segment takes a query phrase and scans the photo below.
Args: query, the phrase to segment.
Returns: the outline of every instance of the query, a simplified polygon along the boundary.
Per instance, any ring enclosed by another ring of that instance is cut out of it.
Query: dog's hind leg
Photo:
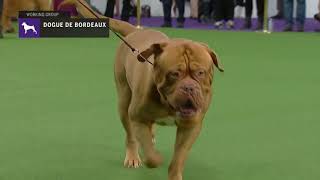
[[[155,168],[161,165],[162,163],[162,158],[160,154],[155,148],[153,141],[153,135],[152,130],[153,122],[147,119],[145,119],[137,114],[137,104],[138,99],[133,99],[129,108],[129,118],[133,126],[134,132],[141,147],[143,151],[144,155],[144,162],[147,167],[151,168]]]
[[[152,143],[155,144],[156,144],[156,139],[155,135],[156,131],[156,128],[155,124],[153,124],[150,126],[150,130],[152,135]]]

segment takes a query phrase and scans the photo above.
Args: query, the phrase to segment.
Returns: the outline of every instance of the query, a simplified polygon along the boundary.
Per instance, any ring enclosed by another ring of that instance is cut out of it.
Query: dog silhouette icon
[[[36,30],[34,25],[29,25],[25,22],[24,22],[20,25],[22,25],[24,29],[24,33],[27,34],[28,31],[31,30],[32,30],[34,34],[38,34],[38,32]]]

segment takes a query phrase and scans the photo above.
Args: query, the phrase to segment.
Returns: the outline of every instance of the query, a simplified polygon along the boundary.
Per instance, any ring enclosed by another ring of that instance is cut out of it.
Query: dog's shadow
[[[218,180],[220,176],[219,177],[220,172],[219,171],[216,167],[211,164],[208,164],[205,162],[200,161],[194,158],[191,158],[187,160],[184,171],[184,179],[197,180],[207,179],[214,180]]]
[[[174,138],[169,138],[175,135],[175,129],[168,128],[170,129],[159,129],[160,132],[158,133],[156,146],[161,153],[163,157],[163,163],[160,167],[153,169],[149,169],[144,165],[140,168],[136,169],[124,168],[123,165],[124,153],[120,156],[115,156],[107,160],[107,166],[118,167],[119,172],[112,172],[113,175],[117,177],[121,171],[121,174],[129,179],[136,180],[163,180],[168,179],[168,168],[173,155],[173,151],[171,147],[173,147],[175,142]],[[211,179],[218,180],[222,178],[223,172],[216,167],[220,167],[219,166],[211,162],[210,158],[208,159],[202,159],[201,155],[197,154],[197,145],[194,146],[195,149],[192,149],[188,157],[186,162],[185,167],[183,174],[184,179],[195,179],[193,180],[202,179]],[[118,152],[123,147],[119,147],[119,149],[113,147],[113,146],[108,148],[111,154],[116,154],[113,152]]]
[[[121,173],[120,174],[116,173],[117,175],[113,174],[116,176],[128,177],[128,179],[137,180],[164,180],[168,178],[168,169],[170,161],[170,158],[166,157],[164,161],[165,161],[160,167],[152,169],[148,168],[144,165],[141,167],[137,169],[125,168],[122,166],[122,162],[119,162],[119,160],[109,160],[107,164],[114,167],[118,166]],[[211,165],[205,164],[205,162],[201,162],[196,159],[192,158],[191,158],[187,161],[183,174],[184,179],[196,180],[199,179],[211,179],[216,180],[220,179],[219,172],[215,167]]]
[[[183,179],[197,180],[198,179],[207,179],[218,180],[221,178],[219,174],[220,174],[218,169],[211,165],[209,165],[192,158],[191,158],[187,161],[183,174]],[[133,174],[130,179],[137,180],[163,180],[168,179],[168,169],[170,161],[170,159],[166,158],[165,162],[159,167],[154,169],[150,169],[145,166],[144,166],[139,169],[132,169],[130,170],[137,171]]]

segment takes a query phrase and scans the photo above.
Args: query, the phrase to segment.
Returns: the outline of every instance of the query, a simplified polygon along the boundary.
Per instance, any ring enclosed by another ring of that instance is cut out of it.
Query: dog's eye
[[[199,78],[203,78],[205,75],[205,71],[203,70],[199,70],[196,72],[196,76]]]
[[[174,71],[169,73],[169,77],[172,79],[178,79],[180,76],[182,74],[178,71]]]

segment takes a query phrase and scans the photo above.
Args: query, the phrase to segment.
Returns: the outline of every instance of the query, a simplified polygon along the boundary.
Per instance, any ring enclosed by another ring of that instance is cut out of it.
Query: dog
[[[144,163],[147,167],[154,168],[162,164],[162,158],[159,152],[155,148],[153,139],[155,131],[155,124],[164,122],[159,120],[170,117],[169,121],[177,127],[177,131],[173,157],[168,170],[168,180],[182,180],[184,165],[188,154],[193,144],[197,138],[201,130],[203,120],[208,109],[212,98],[212,90],[214,66],[220,71],[224,71],[219,62],[216,53],[210,49],[206,44],[185,39],[171,39],[163,33],[152,29],[139,29],[129,23],[109,18],[110,27],[112,30],[121,34],[128,43],[137,49],[142,50],[137,57],[123,41],[117,49],[114,67],[115,82],[118,96],[118,107],[121,121],[126,133],[126,156],[124,162],[124,167],[135,168],[143,165],[139,153],[139,148],[141,148],[144,154]],[[83,0],[66,0],[60,5],[74,5],[82,16],[88,18],[95,18],[92,9],[88,11],[89,5]],[[148,59],[153,64],[140,63]],[[94,13],[100,18],[107,18],[97,13]],[[82,5],[83,3],[87,8]]]
[[[35,26],[31,26],[27,24],[25,23],[27,22],[23,22],[21,25],[23,26],[25,34],[27,34],[28,31],[31,30],[33,31],[33,33],[37,34],[37,31],[35,30]]]
[[[11,18],[14,17],[18,17],[18,12],[21,11],[30,11],[34,10],[47,11],[51,11],[52,9],[51,0],[4,0],[2,18],[1,16],[1,20],[4,32],[11,33],[15,32],[14,27],[13,29]]]

